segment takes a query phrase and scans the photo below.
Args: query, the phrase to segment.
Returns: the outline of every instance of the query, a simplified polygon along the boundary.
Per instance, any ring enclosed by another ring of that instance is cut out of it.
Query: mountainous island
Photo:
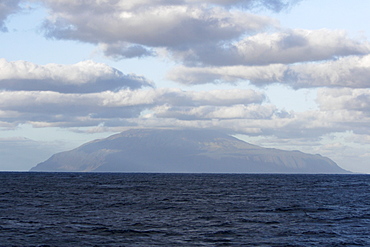
[[[327,157],[303,153],[299,151],[286,151],[253,145],[218,131],[199,129],[132,129],[106,138],[89,142],[73,150],[55,154],[47,160],[32,168],[31,171],[64,172],[172,172],[201,173],[338,173],[349,173]]]

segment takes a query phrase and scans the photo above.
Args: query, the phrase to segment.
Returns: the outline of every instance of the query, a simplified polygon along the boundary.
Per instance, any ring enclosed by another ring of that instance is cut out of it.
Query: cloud
[[[370,120],[370,116],[367,111],[359,110],[337,109],[322,109],[299,112],[289,112],[283,111],[272,105],[264,105],[236,105],[220,107],[214,106],[184,107],[180,107],[168,105],[161,105],[152,109],[151,113],[140,118],[128,119],[128,121],[139,126],[148,127],[184,127],[215,128],[242,133],[252,136],[274,136],[280,138],[292,140],[295,139],[315,140],[329,133],[343,133],[350,130],[355,133],[370,134],[368,124]]]
[[[175,1],[128,1],[100,1],[96,0],[72,2],[65,0],[56,1],[42,0],[50,11],[50,15],[43,25],[46,36],[61,39],[66,39],[98,44],[106,56],[118,59],[156,55],[156,49],[163,48],[167,50],[172,59],[178,60],[186,64],[202,66],[213,65],[219,66],[242,65],[265,65],[275,63],[291,63],[332,59],[336,57],[369,53],[370,45],[366,42],[362,43],[348,37],[344,31],[336,30],[313,30],[287,29],[280,32],[272,33],[279,25],[275,19],[264,16],[248,13],[251,9],[264,7],[276,11],[288,8],[299,1],[258,0],[240,1],[235,0],[223,1],[218,0],[206,1],[191,0]]]
[[[284,77],[280,80],[284,83],[285,81],[294,88],[311,87],[339,87],[362,88],[370,88],[370,55],[366,55],[364,56],[353,56],[345,57],[330,61],[319,63],[303,64],[292,66],[284,72]]]
[[[183,91],[179,89],[153,89],[131,90],[127,89],[115,92],[107,91],[98,93],[80,94],[66,94],[48,91],[0,91],[0,104],[2,107],[1,117],[3,121],[15,124],[26,123],[30,123],[40,127],[40,122],[47,126],[57,126],[61,127],[70,126],[95,126],[103,122],[107,124],[119,122],[123,119],[138,118],[144,110],[152,111],[154,108],[162,106],[172,106],[187,109],[191,107],[204,106],[216,106],[260,104],[265,98],[264,94],[250,90],[218,90],[207,92]]]
[[[210,105],[195,107],[172,107],[168,105],[164,105],[157,107],[153,109],[154,114],[151,115],[161,118],[174,118],[182,120],[188,120],[211,119],[242,119],[246,120],[249,119],[265,119],[269,118],[273,115],[276,110],[274,106],[249,105],[245,105],[239,104],[240,105],[224,106],[208,106]]]
[[[2,0],[0,4],[0,31],[5,32],[7,31],[7,29],[5,25],[5,22],[9,15],[13,14],[17,12],[21,9],[19,5],[19,4],[21,0]]]
[[[0,115],[1,121],[0,125],[7,128],[25,123],[31,124],[35,127],[78,127],[76,128],[103,126],[106,130],[117,131],[129,126],[156,127],[197,127],[226,129],[233,132],[252,135],[273,136],[286,139],[301,138],[313,139],[328,133],[352,130],[355,133],[363,133],[370,134],[368,128],[370,104],[370,89],[354,89],[350,88],[332,89],[327,88],[319,89],[317,100],[319,110],[299,112],[287,112],[276,107],[265,103],[266,97],[263,93],[252,90],[238,89],[203,91],[188,91],[172,88],[147,88],[145,89],[123,89],[116,91],[107,91],[92,93],[62,93],[54,91],[0,91],[0,102],[1,108]]]
[[[65,0],[56,1],[42,0],[50,10],[50,15],[43,25],[46,36],[55,38],[76,40],[101,45],[107,56],[122,57],[142,56],[152,54],[148,48],[166,48],[172,51],[179,51],[206,44],[223,42],[236,39],[247,33],[253,33],[277,25],[276,21],[270,18],[251,14],[231,6],[240,6],[245,8],[260,5],[277,10],[288,4],[281,1],[200,1],[196,0],[180,1],[129,1],[100,1],[94,0],[73,2]]]
[[[282,64],[273,64],[265,66],[231,66],[209,67],[191,67],[179,66],[168,73],[168,79],[185,84],[225,83],[234,83],[242,81],[246,81],[258,86],[275,83],[278,83],[290,86],[295,89],[303,88],[322,87],[339,87],[362,88],[370,88],[370,54],[363,56],[351,56],[339,58],[332,61],[328,61],[313,63],[304,63],[288,65]]]
[[[322,110],[339,110],[356,111],[360,111],[365,113],[370,116],[370,88],[362,89],[340,88],[333,89],[329,89],[325,88],[318,91],[317,102]]]
[[[104,7],[104,11],[111,9],[114,7],[118,7],[125,10],[131,10],[148,6],[148,7],[166,5],[190,5],[209,4],[227,7],[236,6],[250,9],[257,8],[264,8],[276,11],[280,11],[293,5],[301,1],[302,0],[234,0],[183,0],[179,1],[175,0],[144,0],[126,1],[122,0],[114,1],[107,1],[91,0],[83,2],[68,2],[68,0],[61,0],[57,1],[51,0],[40,0],[40,1],[51,4],[56,7],[61,8],[68,9],[67,3],[75,9],[79,7],[90,5],[94,7]],[[98,12],[101,10],[95,10]]]
[[[222,90],[200,91],[201,92],[193,91],[188,93],[193,102],[198,102],[198,104],[203,104],[219,106],[229,105],[242,104],[262,103],[266,98],[266,97],[263,93],[248,89],[230,89],[226,90]]]
[[[293,29],[282,32],[274,33],[259,33],[255,35],[247,37],[241,40],[226,46],[213,45],[209,45],[201,47],[195,47],[189,50],[177,52],[176,57],[179,58],[189,64],[198,64],[198,66],[219,66],[250,65],[289,64],[293,63],[334,59],[341,56],[358,55],[364,55],[370,53],[370,44],[367,42],[362,42],[350,39],[344,31],[340,30],[330,30],[326,29],[314,30]]]
[[[118,59],[131,58],[137,57],[154,56],[155,52],[151,50],[150,49],[140,45],[132,45],[126,44],[123,42],[116,42],[118,43],[110,44],[101,44],[100,47],[103,51],[106,56],[114,58],[120,60]]]
[[[134,75],[125,75],[118,70],[101,63],[97,63],[92,61],[85,61],[70,65],[53,64],[39,65],[25,61],[21,61],[9,62],[4,59],[0,59],[0,88],[7,90],[46,91],[53,91],[65,93],[87,93],[104,91],[109,90],[116,90],[122,88],[128,88],[135,89],[144,86],[151,86],[151,83],[142,77]]]
[[[287,65],[279,64],[272,64],[274,65],[262,66],[231,66],[209,67],[191,67],[179,66],[171,70],[167,75],[167,79],[174,81],[184,84],[191,85],[211,83],[235,83],[244,80],[250,81],[251,83],[258,84],[265,84],[278,82],[282,82],[288,67]]]
[[[271,11],[279,12],[285,9],[287,9],[291,7],[301,1],[301,0],[292,1],[286,0],[285,1],[279,0],[215,0],[209,2],[220,3],[227,5],[230,4],[242,7],[244,8],[253,9],[257,8],[258,9],[264,9],[273,10]]]
[[[195,127],[221,129],[237,133],[243,133],[253,136],[274,136],[285,139],[305,138],[312,141],[329,133],[352,131],[357,134],[361,133],[369,135],[368,123],[370,119],[370,102],[362,99],[369,99],[370,93],[367,89],[320,89],[318,95],[319,110],[299,112],[287,112],[265,102],[266,96],[262,93],[251,90],[236,89],[232,90],[196,91],[185,91],[178,89],[156,88],[132,90],[127,89],[114,92],[110,91],[84,94],[66,94],[48,91],[0,91],[0,104],[2,108],[0,113],[1,121],[0,125],[7,128],[21,124],[27,123],[37,127],[69,127],[82,128],[86,127],[96,130],[96,126],[100,126],[102,131],[121,131],[129,126],[152,127]]]
[[[58,38],[79,40],[84,42],[97,43],[114,44],[124,41],[131,44],[136,44],[154,47],[172,47],[203,43],[216,40],[232,39],[237,37],[246,31],[254,31],[264,27],[269,24],[269,19],[237,11],[228,11],[218,8],[214,8],[210,9],[206,8],[181,5],[168,5],[140,8],[140,11],[132,11],[119,10],[120,6],[116,5],[117,9],[113,13],[109,11],[103,13],[92,10],[92,6],[86,6],[81,15],[73,15],[74,11],[64,12],[51,20],[45,24],[47,35]],[[94,15],[88,15],[89,11],[94,11]]]
[[[106,106],[116,106],[139,105],[143,104],[148,105],[168,104],[180,106],[184,106],[215,105],[215,106],[222,105],[247,104],[261,103],[265,100],[265,96],[263,93],[252,90],[245,90],[241,89],[227,90],[199,91],[184,91],[180,89],[172,88],[158,88],[160,89],[142,90],[138,90],[134,91],[130,90],[122,90],[118,92],[105,92],[100,94],[103,100],[102,104]],[[96,98],[95,94],[93,97]]]

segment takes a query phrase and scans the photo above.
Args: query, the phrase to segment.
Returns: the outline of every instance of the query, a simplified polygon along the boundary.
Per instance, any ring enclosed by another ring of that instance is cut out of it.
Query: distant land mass
[[[219,131],[199,129],[132,129],[106,138],[89,142],[73,150],[55,154],[47,160],[32,168],[31,171],[48,172],[155,172],[214,173],[321,173],[334,174],[349,173],[330,159],[322,156],[303,153],[299,151],[286,151],[253,145]]]

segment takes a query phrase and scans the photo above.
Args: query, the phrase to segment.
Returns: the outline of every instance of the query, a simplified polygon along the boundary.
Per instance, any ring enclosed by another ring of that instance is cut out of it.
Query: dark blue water
[[[364,175],[237,175],[203,174],[105,174],[47,173],[0,173],[0,246],[370,246],[370,176]]]

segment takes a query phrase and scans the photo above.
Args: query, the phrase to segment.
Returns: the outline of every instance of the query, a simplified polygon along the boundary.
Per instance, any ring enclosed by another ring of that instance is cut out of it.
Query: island
[[[265,148],[251,144],[220,131],[204,129],[131,129],[109,137],[89,142],[75,149],[55,154],[47,160],[38,164],[29,171],[38,172],[142,172],[165,173],[278,173],[341,174],[349,172],[341,168],[332,160],[317,154],[309,154],[298,151],[288,151],[271,148]]]

